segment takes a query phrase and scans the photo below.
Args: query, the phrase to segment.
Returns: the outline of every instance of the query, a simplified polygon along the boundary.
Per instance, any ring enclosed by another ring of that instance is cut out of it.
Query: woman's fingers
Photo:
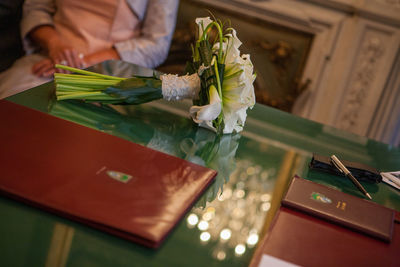
[[[80,68],[84,67],[84,62],[82,57],[78,51],[74,49],[64,49],[59,53],[55,56],[54,63],[57,64],[66,65],[71,67]],[[59,69],[56,70],[62,73],[70,73],[67,71]]]
[[[37,76],[40,77],[50,77],[55,71],[53,62],[49,59],[44,59],[33,65],[32,69],[32,73]]]
[[[67,65],[69,65],[67,60],[63,58],[65,57],[58,55],[53,59],[54,64]],[[57,69],[56,68],[57,72],[63,73],[67,73],[67,71],[61,69]]]
[[[67,62],[66,66],[67,65],[73,67],[75,67],[75,61],[73,57],[73,53],[72,50],[68,49],[67,49],[63,51],[63,55],[65,59]]]
[[[53,59],[54,64],[58,64],[65,65],[77,68],[82,68],[84,64],[82,57],[79,56],[80,54],[75,48],[61,41],[57,42],[55,42],[50,45],[48,53],[49,53],[49,57],[52,61]],[[65,73],[69,73],[68,71],[57,69],[58,72]]]
[[[72,63],[73,64],[72,67],[78,68],[82,68],[83,66],[83,62],[82,57],[81,59],[79,52],[74,49],[72,50],[70,50],[70,55]]]
[[[55,68],[54,67],[50,69],[44,72],[43,71],[42,77],[49,77],[53,76],[55,72]]]

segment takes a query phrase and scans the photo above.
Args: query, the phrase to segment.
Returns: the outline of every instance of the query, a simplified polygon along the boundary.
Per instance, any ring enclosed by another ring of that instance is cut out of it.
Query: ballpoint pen
[[[342,173],[345,174],[346,178],[347,176],[359,190],[370,199],[372,200],[372,198],[369,194],[364,188],[358,181],[344,165],[335,155],[330,156],[332,164]]]

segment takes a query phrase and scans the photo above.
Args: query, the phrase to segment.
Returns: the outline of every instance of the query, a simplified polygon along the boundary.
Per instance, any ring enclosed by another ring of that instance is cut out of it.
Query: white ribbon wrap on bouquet
[[[162,81],[162,90],[163,98],[167,100],[181,100],[186,98],[193,99],[197,98],[201,87],[201,82],[198,74],[187,75],[183,76],[179,76],[175,74],[166,74],[159,77]]]

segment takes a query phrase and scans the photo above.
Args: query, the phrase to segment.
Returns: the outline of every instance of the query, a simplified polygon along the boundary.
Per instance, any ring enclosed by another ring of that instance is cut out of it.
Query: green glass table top
[[[205,266],[247,266],[259,239],[264,234],[280,204],[280,200],[294,174],[363,198],[362,194],[346,178],[310,171],[308,165],[314,152],[326,155],[336,154],[344,159],[365,163],[384,171],[400,170],[400,149],[300,118],[265,106],[257,105],[249,112],[243,133],[217,137],[214,133],[198,127],[189,119],[188,110],[191,103],[187,101],[177,102],[156,101],[136,106],[104,106],[75,101],[54,101],[54,84],[48,83],[8,98],[9,100],[94,129],[177,156],[214,169],[219,172],[215,183],[206,191],[193,208],[178,225],[158,250],[149,249],[62,218],[50,214],[3,197],[0,198],[0,246],[2,253],[1,265],[8,266]],[[400,211],[400,192],[385,184],[363,184],[375,202]],[[109,61],[90,68],[94,71],[128,77],[133,74],[144,75],[153,75],[153,71],[118,61]]]

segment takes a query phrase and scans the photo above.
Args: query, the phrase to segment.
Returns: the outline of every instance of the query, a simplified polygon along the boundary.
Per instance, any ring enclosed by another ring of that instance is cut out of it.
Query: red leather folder
[[[399,266],[400,238],[400,224],[396,222],[393,231],[392,243],[383,242],[379,240],[326,221],[289,208],[282,207],[276,216],[269,231],[259,245],[253,256],[250,267],[258,267],[263,254],[265,254],[302,266],[316,267],[323,266]]]
[[[376,203],[353,196],[323,185],[295,176],[292,181],[286,194],[282,201],[282,205],[289,207],[332,222],[355,230],[385,241],[389,243],[391,239],[395,213],[394,210],[385,207]]]
[[[192,163],[110,135],[4,100],[0,100],[0,192],[14,198],[64,217],[77,221],[118,236],[151,247],[158,247],[164,239],[216,176],[216,171]]]

